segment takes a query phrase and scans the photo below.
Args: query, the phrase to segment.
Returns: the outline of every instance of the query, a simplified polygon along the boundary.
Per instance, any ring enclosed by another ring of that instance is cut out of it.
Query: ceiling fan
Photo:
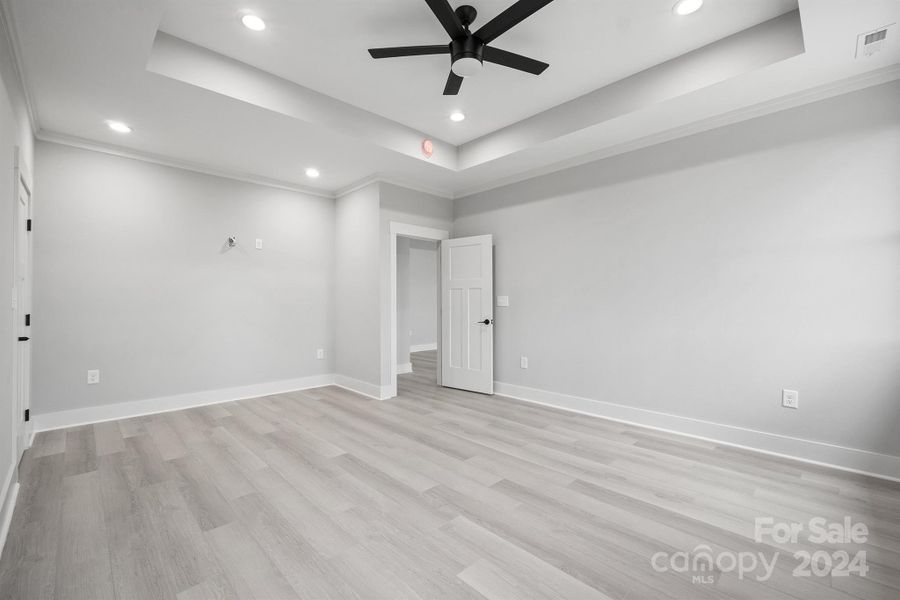
[[[425,55],[451,54],[451,70],[444,89],[443,95],[458,95],[464,77],[475,75],[482,69],[484,61],[490,62],[536,75],[540,74],[550,65],[524,56],[489,46],[492,41],[554,0],[519,0],[472,34],[468,28],[478,15],[476,9],[468,5],[459,6],[454,12],[447,0],[424,0],[452,39],[449,44],[368,49],[370,54],[375,59]]]

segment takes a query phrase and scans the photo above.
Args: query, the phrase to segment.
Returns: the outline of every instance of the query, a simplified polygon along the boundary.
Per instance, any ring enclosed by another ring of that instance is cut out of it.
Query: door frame
[[[13,266],[15,307],[12,311],[13,329],[13,356],[11,416],[15,431],[12,442],[13,455],[17,464],[26,449],[30,447],[33,433],[33,422],[24,422],[22,410],[30,408],[30,393],[21,406],[19,400],[19,371],[22,367],[19,358],[19,346],[22,342],[18,341],[25,313],[18,301],[19,290],[18,289],[19,235],[26,235],[26,242],[29,246],[27,270],[29,287],[33,290],[33,252],[31,235],[19,231],[19,185],[23,186],[29,197],[29,213],[26,218],[32,218],[34,197],[32,176],[20,147],[16,146],[14,154],[14,186],[12,192],[13,209],[12,240],[14,245],[13,256]],[[23,376],[30,378],[30,372]],[[27,297],[32,298],[33,293]]]
[[[450,231],[399,222],[391,221],[390,226],[390,326],[390,370],[391,374],[387,398],[397,397],[397,327],[398,317],[397,288],[397,241],[399,236],[437,242],[439,247],[442,240],[450,239]],[[439,386],[441,381],[440,362],[440,346],[441,340],[440,321],[441,313],[440,276],[437,280],[437,314],[438,358],[437,381]],[[436,268],[440,274],[440,252],[438,247]]]

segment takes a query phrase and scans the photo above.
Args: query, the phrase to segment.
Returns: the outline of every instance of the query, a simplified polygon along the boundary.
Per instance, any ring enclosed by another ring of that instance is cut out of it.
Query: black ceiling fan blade
[[[549,64],[511,52],[488,46],[483,49],[483,60],[489,62],[515,69],[536,75],[540,75],[545,69],[549,67]]]
[[[457,95],[459,91],[463,81],[463,77],[457,75],[451,71],[448,77],[443,94],[444,95]]]
[[[376,59],[410,56],[430,55],[439,54],[450,54],[450,49],[448,44],[442,45],[412,46],[398,47],[376,48],[368,50],[371,56]]]
[[[518,0],[518,1],[479,29],[474,35],[480,39],[485,43],[489,43],[554,0]]]
[[[447,0],[425,0],[425,1],[452,39],[463,37],[468,35],[459,18]]]

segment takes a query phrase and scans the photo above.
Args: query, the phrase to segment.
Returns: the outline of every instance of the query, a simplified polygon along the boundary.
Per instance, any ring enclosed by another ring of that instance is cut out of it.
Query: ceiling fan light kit
[[[450,72],[444,90],[444,95],[458,95],[464,77],[476,76],[482,69],[485,61],[533,74],[539,75],[550,65],[533,59],[489,46],[492,41],[554,0],[519,0],[496,17],[473,33],[468,29],[477,16],[477,9],[468,5],[459,6],[454,11],[446,0],[424,0],[450,36],[450,44],[441,45],[376,48],[368,50],[374,59],[443,54],[449,54],[451,58]]]

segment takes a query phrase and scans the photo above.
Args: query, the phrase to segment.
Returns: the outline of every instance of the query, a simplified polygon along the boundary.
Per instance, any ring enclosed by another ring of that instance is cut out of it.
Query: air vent
[[[887,42],[889,31],[893,28],[893,24],[871,31],[859,34],[858,39],[856,53],[856,58],[867,57],[872,55],[882,50]]]

